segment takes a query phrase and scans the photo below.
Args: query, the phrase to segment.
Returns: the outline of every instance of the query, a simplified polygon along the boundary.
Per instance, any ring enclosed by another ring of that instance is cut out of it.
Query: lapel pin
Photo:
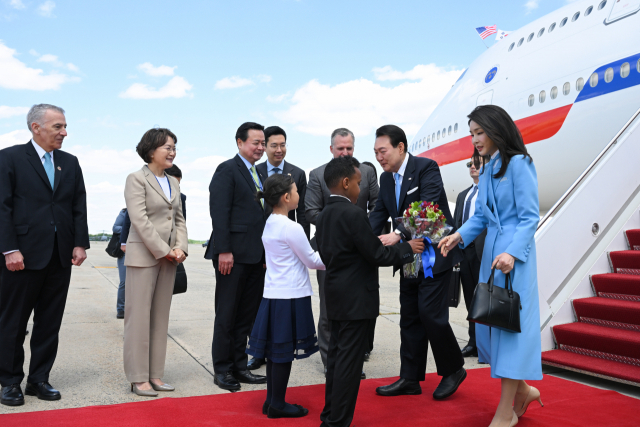
[[[291,176],[291,173],[286,174],[289,176]]]
[[[408,178],[409,182],[412,178],[410,177]]]
[[[57,168],[58,171],[61,171],[61,167],[59,165]]]

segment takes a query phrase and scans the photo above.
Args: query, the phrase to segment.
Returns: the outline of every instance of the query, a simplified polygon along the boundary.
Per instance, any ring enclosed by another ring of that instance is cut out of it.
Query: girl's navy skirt
[[[276,363],[287,363],[294,360],[308,357],[319,350],[311,304],[311,296],[293,299],[262,299],[248,343],[246,353],[257,358],[266,358]]]

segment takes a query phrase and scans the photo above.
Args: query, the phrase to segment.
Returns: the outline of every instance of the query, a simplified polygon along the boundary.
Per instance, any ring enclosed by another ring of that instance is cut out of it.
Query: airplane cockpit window
[[[534,95],[533,94],[529,96],[528,100],[528,104],[530,107],[534,105],[535,99]]]
[[[539,30],[537,37],[541,37],[544,33],[545,32],[545,28],[543,28]]]
[[[458,129],[458,125],[457,122],[454,126],[454,133],[457,133]]]
[[[606,6],[607,0],[605,0],[601,2],[598,7],[598,10],[601,10]]]
[[[622,64],[620,68],[620,75],[622,78],[626,78],[630,73],[630,64],[627,62],[626,62]]]
[[[510,45],[508,50],[509,52],[514,48],[515,42]]]
[[[452,126],[449,126],[448,129],[448,135],[451,135],[452,131]]]
[[[561,22],[560,25],[560,27],[563,27],[567,22],[568,18],[565,17]]]
[[[546,99],[546,93],[543,89],[539,94],[539,101],[540,103],[544,103]]]
[[[528,36],[527,41],[528,42],[529,42],[533,39],[534,35],[534,33],[532,33]]]
[[[439,141],[440,137],[440,131],[438,131],[437,134],[437,138]]]
[[[517,46],[518,47],[520,47],[524,41],[524,38],[521,38],[518,43]]]
[[[593,10],[593,6],[589,6],[585,11],[585,17],[591,14],[592,10]]]
[[[550,94],[551,99],[556,99],[558,94],[558,88],[555,86],[551,89]]]
[[[574,22],[579,18],[580,14],[580,12],[576,12],[573,16],[572,18],[572,22]]]
[[[570,84],[571,83],[567,82],[563,85],[563,95],[568,95],[570,92]]]
[[[582,78],[578,78],[576,82],[576,90],[579,92],[583,89],[584,85],[584,79]]]
[[[605,72],[605,76],[604,74],[606,84],[607,83],[609,83],[613,80],[614,74],[613,68],[609,67]]]
[[[597,73],[593,73],[590,77],[589,79],[589,83],[591,87],[593,87],[597,86],[598,82],[598,75]]]
[[[554,24],[553,22],[549,28],[548,32],[550,33],[551,32],[555,29],[556,25],[555,21]]]

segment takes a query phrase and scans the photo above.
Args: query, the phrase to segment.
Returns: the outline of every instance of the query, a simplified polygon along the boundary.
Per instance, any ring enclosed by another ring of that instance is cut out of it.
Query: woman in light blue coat
[[[476,324],[476,338],[480,361],[490,364],[492,378],[501,378],[502,386],[501,400],[490,427],[514,426],[524,413],[531,402],[536,399],[541,404],[539,390],[526,384],[525,380],[541,380],[541,345],[536,253],[534,236],[539,220],[538,182],[534,164],[526,149],[519,131],[512,119],[501,107],[491,105],[477,107],[468,117],[474,147],[480,155],[490,159],[481,172],[475,214],[454,234],[442,240],[439,246],[445,256],[455,245],[471,243],[486,227],[487,231],[479,279],[481,283],[488,283],[492,268],[496,268],[494,282],[496,286],[505,287],[505,274],[510,274],[514,290],[520,295],[522,308],[520,312],[521,333],[515,333]]]

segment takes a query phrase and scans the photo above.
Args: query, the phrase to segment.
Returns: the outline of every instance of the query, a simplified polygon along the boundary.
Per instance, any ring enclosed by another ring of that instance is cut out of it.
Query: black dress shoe
[[[1,398],[0,403],[4,405],[11,406],[20,406],[24,404],[24,396],[21,389],[20,384],[13,384],[13,385],[2,387],[1,392]]]
[[[222,389],[230,391],[235,391],[240,390],[241,386],[239,382],[235,379],[231,372],[227,372],[222,374],[214,374],[214,384],[218,385]]]
[[[461,351],[463,357],[478,357],[478,352],[476,347],[470,345],[466,345]]]
[[[364,371],[363,370],[361,374],[361,378],[362,380],[366,379],[366,375]]]
[[[124,316],[124,312],[117,312],[116,318],[119,319],[124,319],[125,315]]]
[[[309,411],[305,408],[300,405],[292,404],[299,410],[296,412],[288,412],[276,409],[272,406],[269,406],[268,411],[268,418],[296,418],[303,417],[307,415]]]
[[[59,391],[55,389],[47,382],[41,382],[37,383],[27,383],[25,390],[25,395],[36,396],[41,400],[53,401],[61,399],[61,395]]]
[[[266,401],[265,401],[263,405],[262,410],[263,415],[268,415],[268,410],[270,406]]]
[[[401,378],[399,380],[389,385],[376,388],[376,392],[380,395],[385,396],[412,395],[420,395],[422,392],[419,382],[414,380],[409,380]]]
[[[253,357],[247,364],[247,369],[252,370],[258,369],[266,363],[266,360],[263,358],[257,358]]]
[[[463,382],[467,375],[466,371],[463,367],[460,370],[453,374],[443,378],[433,394],[434,399],[440,400],[448,397],[455,393],[459,386]]]
[[[365,362],[369,361],[370,357],[370,353],[369,352],[365,352],[364,359]]]
[[[248,369],[244,371],[237,371],[232,373],[235,379],[241,383],[254,384],[263,384],[267,382],[266,376],[252,374]]]

